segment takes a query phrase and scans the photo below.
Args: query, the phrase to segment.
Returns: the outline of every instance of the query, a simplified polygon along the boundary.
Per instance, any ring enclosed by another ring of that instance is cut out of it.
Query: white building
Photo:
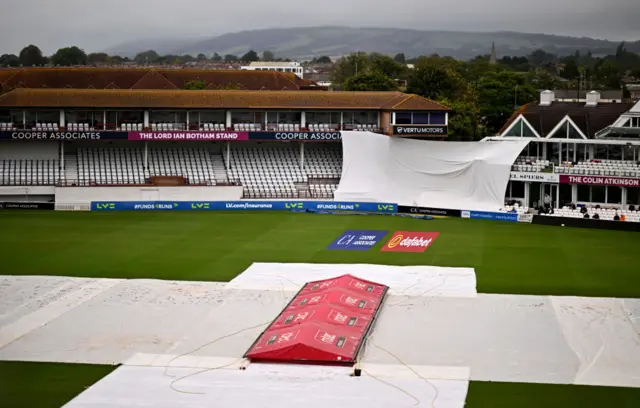
[[[296,74],[299,78],[303,79],[304,75],[302,65],[298,62],[277,62],[260,61],[256,62],[252,62],[247,66],[242,66],[241,69],[244,70],[249,70],[258,71],[262,70],[271,71],[276,71],[286,73],[292,73]]]

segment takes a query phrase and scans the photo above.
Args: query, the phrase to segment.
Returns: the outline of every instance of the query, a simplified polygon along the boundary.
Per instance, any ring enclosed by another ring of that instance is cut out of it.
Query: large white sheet
[[[503,142],[443,142],[406,139],[365,132],[343,132],[343,168],[341,182],[335,194],[336,200],[345,201],[384,202],[440,208],[497,211],[503,204],[511,166],[528,142],[515,140]]]

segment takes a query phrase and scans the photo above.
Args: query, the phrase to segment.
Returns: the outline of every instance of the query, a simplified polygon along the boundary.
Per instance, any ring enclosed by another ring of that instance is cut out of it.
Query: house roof
[[[595,106],[587,107],[584,102],[554,102],[549,106],[541,106],[537,101],[522,106],[519,110],[515,111],[500,131],[500,135],[522,114],[541,137],[546,137],[555,127],[562,120],[568,115],[574,122],[579,129],[589,138],[594,138],[597,132],[614,123],[621,115],[629,110],[634,105],[631,103],[601,103]]]
[[[61,89],[65,88],[84,89],[184,89],[187,82],[199,80],[205,82],[206,89],[280,90],[300,90],[299,86],[293,77],[276,71],[209,70],[197,69],[167,69],[147,68],[143,69],[131,68],[120,69],[116,68],[22,68],[9,70],[0,70],[0,92],[7,92],[16,88],[54,88]]]
[[[19,88],[0,96],[0,107],[9,108],[157,108],[196,109],[353,109],[376,110],[413,110],[446,111],[451,110],[445,106],[419,96],[397,92],[338,92],[292,91],[190,90],[134,90],[100,89],[31,89]]]
[[[589,91],[585,90],[553,90],[556,99],[572,99],[576,100],[578,99],[585,100]],[[606,90],[598,91],[601,99],[610,100],[623,100],[623,92],[621,89],[613,90]]]

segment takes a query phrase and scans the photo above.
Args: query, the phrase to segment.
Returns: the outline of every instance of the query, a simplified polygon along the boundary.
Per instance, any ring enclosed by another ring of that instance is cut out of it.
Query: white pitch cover
[[[529,141],[512,140],[497,142],[447,142],[415,140],[388,136],[365,132],[343,132],[343,169],[341,181],[335,195],[337,201],[385,202],[427,207],[487,211],[497,211],[504,203],[504,198],[512,164]]]

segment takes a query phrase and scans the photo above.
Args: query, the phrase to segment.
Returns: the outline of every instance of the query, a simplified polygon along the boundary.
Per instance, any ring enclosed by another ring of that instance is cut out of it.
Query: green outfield
[[[640,233],[563,228],[504,222],[458,219],[423,220],[385,216],[325,215],[276,212],[127,212],[81,213],[3,212],[0,216],[0,275],[53,275],[112,278],[149,278],[181,280],[228,281],[255,262],[372,263],[380,264],[457,266],[476,268],[479,293],[489,293],[617,297],[640,298],[640,275],[637,271],[640,259]],[[0,362],[0,407],[58,407],[111,371],[114,367],[63,364]],[[467,399],[467,407],[608,407],[614,401],[616,407],[635,407],[640,399],[640,389],[472,382]],[[440,237],[423,253],[389,253],[378,250],[392,233],[399,230],[440,232]],[[370,251],[330,251],[325,248],[346,229],[377,229],[390,231],[386,238]]]
[[[373,263],[403,265],[427,265],[473,267],[477,274],[479,293],[493,293],[640,298],[640,275],[636,272],[640,259],[640,233],[563,228],[481,220],[451,219],[422,220],[385,216],[326,215],[273,212],[264,213],[220,212],[17,213],[5,212],[0,214],[0,274],[17,275],[50,275],[122,278],[149,278],[183,280],[228,281],[255,262]],[[379,252],[382,242],[370,251],[332,251],[324,249],[346,229],[372,229],[440,232],[440,236],[424,253],[416,254]]]

